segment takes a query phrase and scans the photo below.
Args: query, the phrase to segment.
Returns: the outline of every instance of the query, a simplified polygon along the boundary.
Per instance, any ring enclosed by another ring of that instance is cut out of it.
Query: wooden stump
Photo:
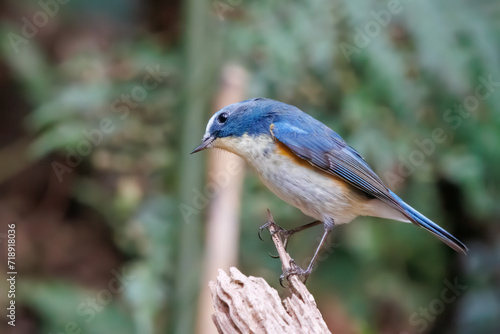
[[[313,334],[322,333],[330,333],[318,309],[313,297],[297,276],[288,277],[288,289],[291,295],[282,301],[277,291],[273,288],[262,278],[243,275],[238,269],[231,267],[228,274],[220,269],[216,282],[210,282],[209,287],[211,291],[215,312],[212,318],[219,332],[224,334],[243,333],[309,333]],[[274,225],[270,225],[269,228],[283,265],[283,269],[290,268],[290,257],[286,251]]]

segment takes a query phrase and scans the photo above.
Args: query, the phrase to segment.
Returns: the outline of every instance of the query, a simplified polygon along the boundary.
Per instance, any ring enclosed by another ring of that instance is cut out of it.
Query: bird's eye
[[[224,112],[225,113],[221,113],[218,117],[217,119],[218,121],[218,122],[222,124],[226,122],[228,117],[228,114]]]

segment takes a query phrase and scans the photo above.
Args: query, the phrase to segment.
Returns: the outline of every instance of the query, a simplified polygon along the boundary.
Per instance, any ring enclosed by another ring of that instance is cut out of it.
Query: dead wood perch
[[[312,333],[330,333],[318,309],[313,297],[297,276],[289,276],[288,281],[288,289],[291,295],[282,301],[279,296],[277,291],[268,285],[266,281],[262,278],[243,275],[238,269],[231,267],[229,275],[220,269],[216,282],[210,281],[209,286],[211,291],[215,312],[212,317],[219,333],[227,334],[240,333]],[[272,224],[268,227],[282,263],[283,270],[289,268],[291,258],[284,248],[282,241],[276,231],[276,226]],[[269,213],[271,222],[272,217]]]

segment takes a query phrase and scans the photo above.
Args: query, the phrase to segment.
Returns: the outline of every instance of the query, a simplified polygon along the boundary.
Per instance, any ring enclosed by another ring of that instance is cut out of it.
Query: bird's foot
[[[263,229],[269,229],[270,226],[273,226],[275,228],[273,232],[272,231],[271,236],[273,236],[278,233],[281,238],[282,234],[282,233],[287,231],[278,225],[272,220],[267,221],[265,224],[259,227],[258,234],[259,239],[263,240],[261,234]]]
[[[271,232],[271,236],[278,234],[283,244],[285,251],[287,248],[288,242],[290,237],[297,231],[294,229],[287,230],[278,225],[272,220],[270,220],[259,228],[258,233],[259,239],[263,240],[261,236],[262,230],[268,228],[268,230],[270,226],[274,226],[274,230],[275,231]],[[273,258],[280,258],[278,257],[280,256],[269,253],[269,255]]]
[[[298,232],[298,229],[293,229],[287,230],[276,224],[274,221],[271,220],[259,227],[258,233],[258,237],[262,240],[263,240],[261,234],[263,229],[269,229],[270,226],[274,226],[274,230],[271,234],[271,236],[275,236],[273,235],[278,234],[281,239],[286,250],[286,248],[290,237],[297,232]]]
[[[283,282],[284,280],[288,280],[289,277],[293,275],[298,276],[299,279],[305,284],[308,278],[312,271],[313,270],[309,268],[305,270],[301,268],[297,265],[293,259],[291,259],[290,263],[290,267],[285,269],[280,277],[279,281],[281,286],[284,287]]]
[[[258,237],[262,240],[263,240],[261,234],[263,229],[270,228],[268,227],[273,226],[274,228],[273,232],[271,232],[271,237],[275,235],[275,234],[279,234],[280,239],[282,239],[282,233],[286,232],[287,230],[284,229],[278,225],[272,220],[270,220],[259,228],[258,233]],[[279,255],[274,255],[270,253],[269,252],[269,256],[273,258],[279,258]]]

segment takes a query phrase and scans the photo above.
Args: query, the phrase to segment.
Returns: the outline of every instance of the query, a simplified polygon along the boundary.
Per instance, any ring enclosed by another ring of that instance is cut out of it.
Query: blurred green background
[[[221,87],[224,69],[233,65],[245,71],[243,98],[262,96],[293,104],[329,125],[355,147],[387,184],[405,200],[466,243],[471,253],[461,257],[422,229],[410,225],[363,217],[334,231],[333,245],[307,283],[333,333],[500,333],[500,6],[498,1],[432,0],[413,1],[321,0],[304,1],[194,0],[181,1],[133,0],[60,0],[0,1],[0,244],[2,264],[7,262],[6,224],[16,223],[17,307],[16,327],[0,323],[1,333],[212,333],[214,328],[195,328],[204,310],[199,304],[199,294],[215,276],[203,276],[207,204],[187,221],[182,214],[181,203],[192,203],[197,189],[204,191],[207,153],[188,154],[199,143]],[[241,204],[241,226],[237,267],[247,275],[262,276],[282,293],[278,283],[282,265],[267,254],[274,251],[271,240],[259,241],[255,231],[266,221],[266,208],[270,208],[278,224],[292,228],[311,220],[271,194],[250,171],[245,178]],[[321,228],[292,238],[290,251],[300,264],[312,253]],[[0,305],[5,310],[9,301],[4,290],[6,270],[2,270]]]

